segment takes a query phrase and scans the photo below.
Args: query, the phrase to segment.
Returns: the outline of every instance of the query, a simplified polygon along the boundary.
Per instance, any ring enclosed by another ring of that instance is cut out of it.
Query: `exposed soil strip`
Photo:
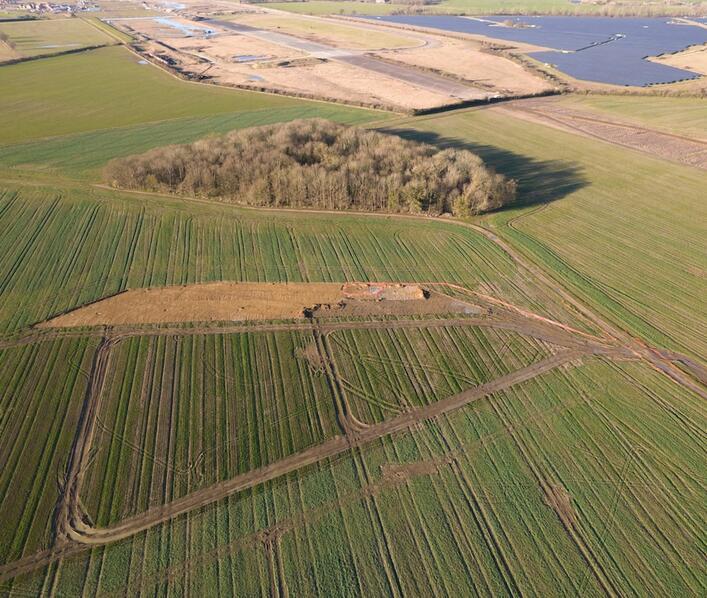
[[[204,21],[211,25],[246,35],[258,37],[270,42],[303,51],[315,56],[324,57],[328,59],[347,63],[362,69],[385,75],[431,91],[462,99],[472,99],[478,96],[478,91],[472,87],[464,85],[454,80],[431,73],[427,73],[405,65],[393,65],[369,56],[363,56],[361,52],[345,51],[326,44],[312,42],[290,35],[258,28],[247,25],[214,19]]]
[[[87,326],[114,326],[136,324],[163,324],[183,322],[239,322],[257,320],[280,320],[310,317],[314,312],[325,310],[331,315],[346,311],[355,311],[356,315],[379,314],[405,314],[462,312],[464,307],[443,295],[428,301],[429,293],[416,284],[383,282],[311,283],[210,282],[206,283],[126,290],[83,306],[38,324],[36,328],[57,328]]]
[[[495,107],[491,110],[509,113],[516,117],[529,120],[617,145],[633,149],[672,161],[707,170],[707,142],[685,136],[662,132],[617,120],[602,119],[581,110],[566,108],[560,103],[544,99],[530,99],[522,101],[505,103],[502,107]]]
[[[564,330],[560,326],[547,323],[529,321],[521,316],[495,314],[491,316],[451,318],[373,320],[365,321],[305,321],[296,323],[239,325],[210,327],[170,327],[155,329],[140,327],[102,328],[87,330],[58,329],[43,333],[33,331],[0,342],[0,350],[27,345],[37,342],[46,342],[63,338],[94,337],[108,337],[114,340],[119,340],[139,336],[187,336],[211,334],[226,334],[280,332],[307,332],[319,329],[323,334],[339,330],[404,329],[436,328],[454,326],[475,326],[495,328],[516,332],[565,347],[591,350],[595,355],[603,352],[615,354],[620,352],[626,359],[635,356],[631,350],[619,347],[607,340],[586,335],[578,338]]]

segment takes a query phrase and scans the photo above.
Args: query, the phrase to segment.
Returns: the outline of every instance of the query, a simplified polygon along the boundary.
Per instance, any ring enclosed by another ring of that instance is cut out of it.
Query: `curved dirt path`
[[[410,411],[389,420],[352,432],[347,436],[337,436],[323,443],[287,457],[276,462],[192,493],[165,505],[152,508],[138,515],[126,519],[114,526],[106,528],[93,528],[81,519],[77,493],[69,493],[69,509],[71,513],[65,532],[68,538],[82,544],[101,545],[124,539],[195,509],[201,508],[228,496],[303,468],[378,439],[407,429],[422,421],[437,417],[455,410],[487,396],[533,378],[586,355],[579,350],[564,350],[541,361],[453,396]],[[78,491],[80,484],[74,484],[73,488]]]
[[[392,434],[406,430],[419,422],[437,417],[479,400],[491,394],[528,380],[592,353],[579,350],[564,350],[541,361],[448,398],[405,413],[389,420],[357,429],[347,429],[347,436],[337,436],[325,442],[265,466],[197,491],[162,506],[149,509],[141,514],[128,518],[109,528],[93,528],[85,522],[80,502],[80,492],[95,424],[95,417],[108,366],[110,349],[116,341],[106,339],[97,350],[92,369],[93,376],[82,413],[76,440],[71,451],[64,491],[57,509],[56,532],[56,545],[50,549],[29,555],[0,567],[0,583],[45,566],[57,560],[94,546],[105,545],[127,538],[193,510],[207,506],[233,494],[290,473]],[[609,350],[596,348],[598,354],[610,354]]]
[[[104,338],[96,351],[92,365],[84,403],[79,418],[77,432],[68,459],[64,486],[57,506],[54,526],[57,541],[60,545],[71,538],[71,521],[80,504],[80,493],[84,477],[90,457],[91,448],[96,426],[100,404],[111,355],[111,349],[121,340],[114,338]]]
[[[0,582],[18,576],[80,551],[91,545],[105,544],[122,539],[196,508],[207,505],[229,495],[370,442],[378,438],[404,430],[423,420],[436,417],[518,383],[527,380],[582,356],[595,355],[624,359],[633,357],[631,352],[593,336],[569,329],[564,324],[518,310],[505,313],[496,311],[494,316],[432,319],[427,320],[323,321],[274,324],[239,325],[224,327],[146,329],[139,327],[122,331],[100,330],[86,331],[60,330],[38,335],[34,332],[13,339],[12,344],[24,344],[68,336],[94,335],[103,337],[91,365],[90,379],[75,438],[68,460],[62,495],[57,506],[55,523],[56,543],[50,550],[41,551],[0,567]],[[80,501],[81,487],[88,462],[102,393],[112,348],[121,341],[132,336],[151,335],[185,335],[238,332],[289,331],[310,331],[325,335],[337,330],[387,328],[434,328],[449,326],[480,326],[505,329],[534,337],[564,347],[562,351],[545,360],[454,396],[375,425],[359,425],[346,417],[346,405],[342,404],[345,434],[277,462],[186,496],[181,499],[126,520],[111,528],[95,529],[85,523]]]
[[[336,402],[337,414],[344,436],[257,470],[253,470],[226,483],[210,487],[193,494],[207,497],[211,501],[227,495],[222,493],[224,487],[234,488],[227,493],[236,492],[338,453],[350,446],[392,433],[409,425],[459,406],[458,398],[453,397],[429,407],[412,411],[383,423],[371,426],[355,420],[345,395],[338,384],[338,378],[326,337],[331,331],[353,329],[368,329],[433,328],[455,326],[480,326],[510,330],[562,346],[564,350],[546,361],[552,364],[558,355],[600,355],[630,359],[632,353],[590,337],[577,338],[550,321],[530,322],[523,316],[504,315],[483,318],[455,318],[424,320],[392,320],[303,323],[277,326],[278,330],[311,330],[315,336],[319,350],[328,372]],[[55,527],[58,541],[69,539],[79,541],[84,536],[75,531],[85,532],[80,498],[84,475],[89,461],[93,438],[112,348],[121,341],[135,334],[119,333],[114,335],[105,335],[96,352],[90,374],[90,379],[75,438],[68,460],[64,490],[58,506]],[[494,392],[496,382],[503,388],[543,372],[543,368],[535,364],[459,395],[478,397]],[[179,329],[189,335],[215,333],[212,328]],[[165,512],[174,502],[159,508],[158,512]],[[160,334],[173,334],[174,330],[159,330]],[[184,512],[183,508],[176,506],[177,514]],[[183,501],[197,500],[188,495]],[[144,335],[145,329],[138,329],[138,335]]]

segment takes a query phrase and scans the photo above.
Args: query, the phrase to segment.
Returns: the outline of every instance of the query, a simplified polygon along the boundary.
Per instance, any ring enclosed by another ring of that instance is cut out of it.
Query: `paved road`
[[[257,38],[270,43],[306,52],[314,57],[334,60],[403,81],[424,89],[463,100],[485,98],[488,94],[483,91],[435,74],[426,72],[411,67],[391,63],[365,55],[360,52],[344,50],[320,43],[307,41],[291,35],[262,29],[242,24],[214,19],[202,21],[213,26]]]

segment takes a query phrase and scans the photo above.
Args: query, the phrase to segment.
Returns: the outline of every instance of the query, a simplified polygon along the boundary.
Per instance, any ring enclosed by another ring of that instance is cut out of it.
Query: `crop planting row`
[[[701,315],[707,310],[704,279],[707,251],[701,241],[704,237],[704,227],[700,225],[707,217],[704,205],[688,195],[668,204],[662,201],[662,196],[648,205],[627,205],[622,203],[588,201],[570,210],[564,209],[525,218],[520,221],[518,228],[541,240],[568,264],[568,269],[592,274],[594,286],[607,297],[606,308],[612,310],[612,301],[620,303],[631,315],[633,325],[659,344],[704,355],[707,324]],[[572,240],[572,250],[567,250],[570,236]],[[644,226],[636,227],[636,221],[644,221]],[[597,247],[612,249],[598,252]]]
[[[504,291],[521,303],[526,295],[515,288],[513,263],[494,244],[472,231],[433,222],[378,219],[349,216],[301,215],[268,215],[204,204],[186,206],[151,198],[147,200],[122,201],[119,196],[98,194],[95,199],[77,190],[68,191],[74,199],[37,190],[0,192],[0,226],[3,231],[0,255],[0,330],[14,330],[124,289],[212,281],[344,281],[348,280],[447,281],[473,288],[478,285]]]
[[[548,344],[516,333],[482,327],[446,327],[431,329],[342,330],[330,334],[329,339],[337,365],[341,384],[351,404],[355,416],[362,421],[371,423],[395,416],[402,412],[451,396],[471,387],[487,382],[533,363],[549,355],[552,349]]]
[[[616,594],[681,593],[696,595],[704,592],[704,583],[695,566],[703,549],[701,507],[706,498],[700,473],[705,413],[699,399],[648,368],[637,364],[616,365],[597,360],[571,371],[561,369],[494,396],[483,412],[467,410],[451,418],[447,440],[479,434],[487,458],[460,460],[460,474],[469,478],[472,488],[483,487],[492,532],[502,552],[498,556],[508,569],[509,592],[530,588],[543,595],[556,582],[572,594],[611,592]],[[480,420],[491,422],[488,434],[480,433]]]
[[[173,144],[189,143],[211,134],[222,133],[241,128],[267,125],[302,118],[322,118],[352,124],[364,122],[379,114],[339,106],[305,103],[298,103],[290,106],[263,108],[207,117],[188,117],[134,126],[94,131],[4,146],[0,146],[0,164],[11,167],[18,166],[25,170],[33,166],[43,171],[49,167],[58,169],[61,173],[94,180],[100,178],[100,169],[112,158],[140,153],[153,148]]]
[[[480,595],[545,595],[556,592],[573,595],[649,593],[699,595],[705,591],[698,565],[703,549],[700,509],[706,498],[700,474],[701,431],[704,427],[704,409],[696,398],[645,366],[633,364],[617,366],[596,359],[576,369],[560,369],[498,394],[407,435],[400,435],[365,453],[358,467],[361,479],[377,478],[383,487],[363,500],[283,537],[283,552],[292,551],[285,579],[291,593],[306,594],[324,586],[330,589],[360,583],[363,591],[375,588],[376,593],[447,595],[463,586]],[[333,549],[321,552],[316,558],[348,562],[343,574],[310,578],[296,571],[295,548],[298,534],[317,533],[325,526],[338,527],[343,540]],[[371,551],[379,555],[383,576],[366,559]],[[389,465],[406,461],[411,464],[406,469]]]
[[[520,199],[529,204],[527,211],[502,211],[490,219],[502,233],[594,309],[655,344],[700,356],[707,354],[707,330],[704,282],[707,254],[703,240],[707,214],[703,199],[707,178],[704,171],[677,164],[498,113],[492,110],[448,116],[424,123],[423,135],[431,129],[442,137],[473,143],[482,157],[493,164],[499,172],[518,179]],[[681,122],[680,112],[673,109],[672,121]]]
[[[0,529],[4,530],[0,537],[0,565],[47,546],[51,536],[51,519],[58,496],[57,488],[64,473],[65,460],[72,442],[84,394],[95,342],[83,340],[62,340],[0,350],[0,464]]]
[[[136,337],[115,347],[97,421],[98,431],[93,446],[95,457],[83,490],[84,503],[99,525],[107,525],[154,505],[168,502],[197,489],[275,461],[332,437],[338,430],[333,411],[334,403],[326,380],[306,358],[306,347],[314,341],[306,335],[283,333],[168,337]]]
[[[258,595],[261,589],[273,587],[292,595],[361,593],[450,595],[462,588],[474,595],[562,594],[600,595],[604,584],[618,593],[700,595],[705,588],[698,571],[703,547],[699,506],[706,500],[700,480],[701,441],[693,426],[704,428],[704,410],[697,399],[646,367],[630,363],[617,366],[595,359],[577,368],[556,370],[435,421],[326,462],[244,492],[118,544],[96,550],[15,582],[23,590],[51,587],[70,594],[118,593],[131,595],[163,593]]]
[[[179,80],[163,70],[139,62],[139,57],[122,47],[110,47],[77,54],[55,57],[4,67],[0,73],[0,87],[3,91],[0,101],[0,145],[91,131],[114,129],[171,120],[174,132],[182,126],[176,119],[193,120],[189,128],[194,128],[193,119],[224,115],[235,116],[250,112],[272,113],[276,121],[311,116],[328,116],[348,122],[361,122],[386,118],[386,113],[334,105],[330,110],[322,103],[281,96],[261,94],[208,85],[195,85]],[[43,21],[24,24],[30,26],[58,24],[61,28],[70,25],[68,21]],[[112,43],[113,39],[77,19],[84,28]],[[132,128],[137,151],[145,139]],[[110,158],[116,156],[105,146],[100,151],[100,155]],[[205,122],[198,135],[206,135],[211,131]],[[97,148],[86,146],[87,153]],[[284,110],[280,119],[276,118],[280,110]]]

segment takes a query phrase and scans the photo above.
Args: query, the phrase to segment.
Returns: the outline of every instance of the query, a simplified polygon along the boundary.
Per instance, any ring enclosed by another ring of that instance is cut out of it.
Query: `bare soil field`
[[[130,290],[77,309],[40,324],[41,328],[56,328],[86,326],[112,326],[130,324],[157,324],[161,323],[285,319],[332,315],[370,315],[438,313],[474,313],[475,308],[466,303],[436,293],[432,294],[418,285],[383,283],[248,283],[231,283],[220,282],[191,285]]]
[[[707,169],[707,143],[701,140],[654,130],[608,117],[598,117],[596,113],[569,108],[552,98],[538,98],[509,103],[501,107],[493,107],[494,111],[511,114],[516,117],[595,138],[614,144],[638,150],[665,159],[703,169]]]
[[[273,67],[281,61],[298,59],[306,57],[306,53],[295,49],[286,47],[259,39],[235,33],[231,35],[221,35],[216,37],[200,38],[186,38],[182,37],[171,41],[169,44],[181,51],[192,53],[209,58],[214,58],[223,63],[230,63],[234,69],[239,68],[239,71],[249,75],[257,69]]]
[[[434,49],[427,46],[418,48],[385,51],[376,54],[380,56],[411,65],[451,74],[489,90],[505,95],[520,95],[540,93],[554,88],[550,82],[524,69],[521,65],[501,56],[481,51],[481,45],[475,42],[450,38],[438,37]]]
[[[117,25],[140,38],[145,52],[168,68],[176,69],[197,80],[208,80],[221,84],[395,109],[422,110],[455,104],[461,101],[484,100],[496,96],[537,94],[552,89],[549,82],[505,57],[483,52],[479,43],[421,32],[398,33],[376,24],[311,17],[282,17],[278,12],[254,9],[245,13],[235,13],[209,20],[194,20],[185,14],[169,16],[169,20],[135,19],[116,21]]]
[[[142,19],[116,22],[124,30],[144,36],[148,40],[142,44],[146,54],[165,66],[178,69],[189,76],[200,80],[205,77],[214,82],[222,84],[360,104],[380,106],[407,110],[432,108],[456,103],[462,100],[487,98],[492,93],[480,87],[463,86],[451,79],[431,79],[433,75],[402,65],[398,67],[381,62],[379,71],[355,64],[311,55],[307,52],[263,38],[232,32],[221,32],[213,36],[198,35],[186,36],[171,28],[167,38],[162,33],[164,28],[153,20]],[[196,27],[201,22],[182,19],[179,23]],[[366,57],[350,56],[351,60],[374,61]]]
[[[247,78],[251,85],[262,88],[326,98],[367,105],[398,107],[404,109],[424,109],[453,104],[460,100],[448,95],[421,88],[398,79],[343,63],[331,61],[319,61],[313,58],[310,62],[283,68],[252,69]],[[235,83],[242,78],[243,74],[231,74],[232,69],[220,66],[209,71],[220,82]],[[481,97],[487,95],[482,92]]]
[[[424,42],[412,36],[408,37],[403,33],[398,33],[379,28],[366,28],[343,22],[339,23],[315,17],[272,14],[265,13],[261,14],[250,14],[237,17],[237,22],[260,28],[282,32],[315,42],[329,44],[338,48],[361,50],[373,50],[414,47],[424,45]]]
[[[244,62],[235,62],[231,59],[220,59],[211,54],[213,50],[190,38],[183,40],[170,40],[171,47],[178,48],[183,42],[185,49],[176,51],[155,42],[144,44],[146,52],[158,61],[171,67],[176,66],[188,76],[200,79],[206,77],[213,82],[226,85],[350,103],[408,110],[432,108],[457,103],[460,98],[420,87],[397,78],[342,62],[309,57],[297,51],[258,40],[234,39],[229,41],[229,47],[239,47],[238,54],[250,54],[261,49],[265,51],[261,59]],[[489,93],[485,90],[469,88],[468,99],[488,97]],[[230,38],[220,37],[212,42],[218,47],[222,41]],[[449,80],[450,85],[456,85],[454,81]]]
[[[699,73],[703,75],[707,75],[707,44],[699,46],[695,46],[685,49],[684,51],[673,54],[668,54],[649,59],[655,62],[666,65]]]

